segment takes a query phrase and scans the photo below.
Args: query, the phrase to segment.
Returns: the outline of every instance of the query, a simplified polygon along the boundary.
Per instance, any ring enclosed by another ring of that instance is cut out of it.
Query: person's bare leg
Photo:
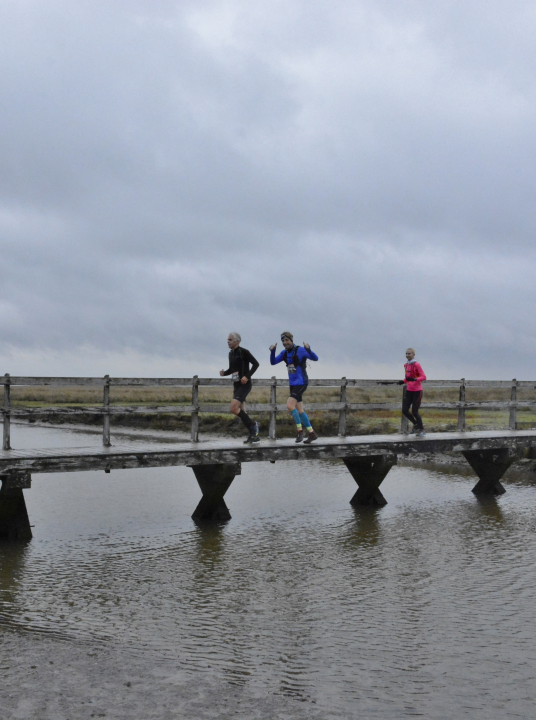
[[[230,412],[235,415],[238,416],[241,410],[245,409],[245,403],[240,403],[240,401],[234,399],[231,401],[230,408]]]
[[[245,410],[245,402],[240,402],[239,400],[233,399],[230,405],[230,412],[241,419],[244,425],[248,430],[251,434],[256,425],[247,414]]]
[[[287,408],[296,424],[297,430],[297,434],[296,443],[302,442],[303,438],[303,428],[301,423],[300,414],[300,407],[303,412],[303,406],[301,402],[298,402],[294,397],[289,397],[287,401]]]
[[[302,402],[296,402],[296,409],[299,414],[300,419],[302,428],[306,430],[308,434],[308,438],[303,443],[308,444],[317,439],[317,437],[312,427],[309,419],[307,415],[304,410]]]
[[[292,410],[297,409],[299,413],[303,413],[303,405],[302,401],[298,402],[295,398],[289,397],[287,401],[287,408],[292,414]]]

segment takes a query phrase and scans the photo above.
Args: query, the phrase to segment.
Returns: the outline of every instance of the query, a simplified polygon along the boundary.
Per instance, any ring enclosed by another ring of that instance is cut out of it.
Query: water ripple
[[[354,511],[347,503],[354,489],[344,468],[335,463],[279,463],[276,475],[271,467],[244,471],[243,485],[233,500],[233,521],[223,528],[197,528],[185,520],[179,531],[149,529],[150,504],[143,519],[148,532],[114,532],[96,522],[92,531],[69,539],[37,536],[28,547],[0,546],[0,627],[28,634],[46,634],[65,642],[73,641],[119,648],[149,664],[171,662],[190,682],[221,682],[256,693],[286,697],[328,708],[330,717],[353,717],[357,702],[362,717],[521,717],[532,700],[536,657],[536,630],[531,603],[536,584],[536,488],[520,482],[510,485],[503,499],[479,502],[470,495],[471,479],[422,469],[394,468],[384,491],[391,503],[385,509]],[[124,471],[122,492],[128,492],[133,476]]]

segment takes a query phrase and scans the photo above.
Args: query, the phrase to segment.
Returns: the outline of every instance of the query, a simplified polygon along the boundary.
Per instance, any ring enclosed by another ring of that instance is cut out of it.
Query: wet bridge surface
[[[409,456],[424,453],[459,452],[464,456],[478,477],[473,493],[503,494],[505,489],[499,480],[513,461],[536,443],[536,430],[512,431],[449,432],[434,433],[422,438],[400,434],[326,438],[309,445],[297,444],[292,440],[265,440],[258,444],[246,445],[236,440],[158,444],[115,445],[108,447],[86,447],[62,449],[12,450],[0,451],[0,539],[23,540],[32,537],[23,492],[31,486],[32,475],[50,473],[81,471],[103,471],[185,465],[192,467],[202,492],[202,497],[192,517],[197,521],[220,522],[231,519],[224,496],[236,475],[241,474],[241,463],[286,460],[342,459],[359,487],[350,501],[354,506],[365,505],[383,506],[387,502],[379,487],[399,455]]]

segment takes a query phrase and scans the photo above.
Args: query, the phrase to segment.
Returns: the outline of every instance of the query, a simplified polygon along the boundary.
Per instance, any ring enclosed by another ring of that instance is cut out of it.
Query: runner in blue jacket
[[[295,345],[292,333],[288,332],[283,332],[280,338],[285,349],[276,356],[275,352],[277,344],[270,346],[271,353],[270,358],[271,365],[275,365],[283,361],[286,363],[289,376],[290,396],[287,401],[287,407],[296,424],[298,433],[295,443],[303,442],[303,427],[307,430],[308,436],[304,443],[308,444],[317,439],[308,417],[303,408],[302,397],[308,386],[308,379],[306,367],[307,360],[318,361],[318,357],[311,349],[309,344],[304,343],[303,347]]]

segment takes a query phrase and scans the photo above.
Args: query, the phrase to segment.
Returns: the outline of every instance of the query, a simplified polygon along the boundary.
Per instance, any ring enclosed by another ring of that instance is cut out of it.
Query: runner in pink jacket
[[[405,372],[405,378],[403,382],[406,384],[406,391],[402,407],[402,413],[409,419],[413,426],[410,434],[416,434],[419,438],[426,435],[421,417],[419,411],[422,399],[422,382],[426,381],[426,376],[421,366],[415,359],[415,348],[408,348],[406,351],[406,357],[407,361],[404,366]]]

